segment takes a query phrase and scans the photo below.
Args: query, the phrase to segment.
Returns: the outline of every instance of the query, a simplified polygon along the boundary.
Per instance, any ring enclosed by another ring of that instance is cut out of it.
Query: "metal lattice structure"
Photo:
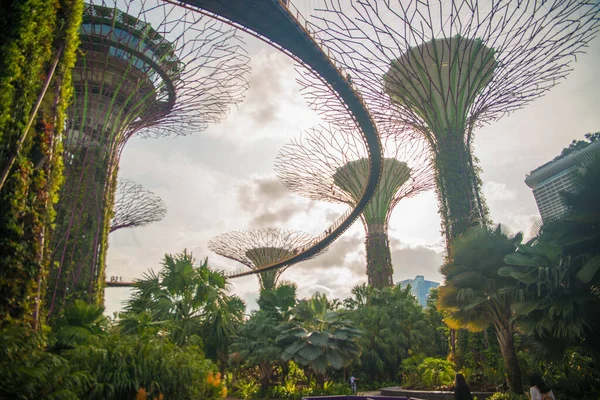
[[[481,183],[472,149],[474,129],[523,107],[552,88],[572,70],[571,63],[598,33],[600,6],[596,0],[510,0],[488,1],[466,0],[420,0],[386,1],[366,0],[347,2],[325,0],[313,28],[324,45],[349,74],[349,78],[364,98],[379,127],[394,122],[405,126],[426,139],[434,155],[438,194],[443,227],[447,243],[470,227],[487,222],[487,209],[480,192]],[[305,93],[311,103],[325,115],[325,119],[337,123],[340,119],[340,107],[330,93],[333,89],[308,83],[305,87]]]
[[[161,220],[166,216],[167,210],[165,203],[161,198],[149,190],[131,180],[125,179],[119,179],[117,185],[115,196],[113,211],[113,216],[111,221],[110,232],[125,228],[141,227]]]
[[[257,230],[236,231],[220,234],[209,241],[209,249],[222,256],[239,262],[254,271],[258,271],[266,266],[289,259],[303,251],[310,245],[314,238],[310,234],[292,230],[284,230],[276,228],[269,228]],[[275,289],[279,278],[283,272],[294,263],[290,263],[274,269],[258,272],[261,290],[271,290]]]
[[[57,209],[57,227],[51,247],[53,261],[59,265],[49,276],[48,302],[50,316],[64,303],[77,298],[101,302],[103,294],[106,240],[110,227],[110,216],[114,200],[118,162],[125,143],[134,135],[153,137],[189,134],[203,130],[208,124],[220,121],[226,114],[230,106],[239,103],[247,86],[248,58],[241,46],[237,31],[216,20],[159,0],[140,0],[104,1],[96,0],[85,7],[80,33],[80,56],[73,71],[74,101],[69,110],[64,144],[65,152],[65,182]]]
[[[285,187],[303,196],[313,199],[346,204],[352,207],[356,206],[365,187],[368,175],[368,161],[364,143],[355,131],[338,129],[331,126],[310,130],[283,147],[276,159],[275,168],[279,179]],[[393,271],[388,238],[388,221],[395,207],[402,199],[433,188],[434,181],[427,151],[422,140],[413,140],[388,134],[382,141],[384,152],[383,165],[379,184],[370,202],[360,214],[366,234],[367,272],[369,283],[375,287],[392,286],[392,275]]]

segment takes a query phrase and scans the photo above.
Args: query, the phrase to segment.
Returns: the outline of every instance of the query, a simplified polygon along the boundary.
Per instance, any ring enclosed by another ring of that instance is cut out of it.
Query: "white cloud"
[[[483,193],[485,197],[488,202],[495,201],[511,201],[516,199],[517,195],[516,191],[509,189],[506,184],[492,181],[488,181],[483,184]]]

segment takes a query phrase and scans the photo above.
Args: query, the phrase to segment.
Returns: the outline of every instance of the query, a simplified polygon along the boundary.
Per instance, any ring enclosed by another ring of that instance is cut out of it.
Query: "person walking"
[[[536,374],[532,374],[530,377],[530,382],[531,386],[529,394],[531,400],[556,400],[556,399],[552,391],[545,383],[540,375]]]
[[[469,388],[463,375],[458,372],[455,377],[454,400],[473,400],[473,398]]]
[[[357,378],[353,375],[352,374],[349,380],[350,385],[352,393],[352,394],[356,394],[357,392]]]

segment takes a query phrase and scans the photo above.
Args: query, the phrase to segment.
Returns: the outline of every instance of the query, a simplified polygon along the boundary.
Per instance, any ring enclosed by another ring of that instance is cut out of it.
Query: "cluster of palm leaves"
[[[400,374],[401,362],[411,354],[431,354],[431,345],[434,335],[434,330],[420,305],[416,302],[408,287],[404,288],[397,286],[376,290],[366,285],[360,285],[352,289],[352,297],[345,300],[345,306],[351,311],[350,316],[356,326],[364,332],[359,341],[363,349],[360,359],[360,369],[368,377],[369,381],[395,381]]]
[[[266,390],[270,384],[276,367],[287,367],[287,361],[293,361],[312,372],[315,376],[319,385],[324,387],[326,372],[338,370],[347,366],[359,357],[361,348],[358,342],[361,332],[346,318],[344,313],[337,310],[339,302],[329,301],[325,295],[317,293],[310,299],[296,301],[296,285],[283,282],[273,290],[262,290],[259,300],[260,310],[253,313],[238,333],[236,339],[231,346],[231,361],[241,366],[258,368],[262,391]]]
[[[545,350],[546,358],[557,358],[564,355],[566,349],[576,347],[600,360],[600,245],[600,157],[579,173],[575,191],[563,194],[570,211],[562,218],[543,225],[537,237],[523,244],[521,234],[511,236],[503,232],[500,226],[475,228],[452,242],[448,261],[441,269],[447,280],[439,291],[438,308],[444,311],[446,323],[453,328],[466,328],[473,331],[480,331],[490,326],[494,327],[502,354],[511,389],[519,394],[522,390],[521,373],[517,356],[514,337],[517,332],[526,333],[538,350]]]
[[[202,337],[207,355],[211,358],[217,360],[222,374],[225,370],[231,338],[243,321],[245,304],[238,296],[227,294],[227,285],[223,273],[210,269],[207,258],[197,267],[191,253],[186,251],[175,255],[165,255],[160,272],[156,273],[152,271],[145,274],[144,278],[135,284],[135,290],[119,323],[122,333],[136,333],[140,335],[154,335],[158,333],[166,335],[177,345],[184,345],[194,336]]]
[[[515,279],[518,283],[515,288],[518,299],[513,305],[513,309],[523,329],[533,334],[542,348],[547,350],[548,355],[556,355],[569,346],[580,345],[599,361],[600,359],[600,278],[600,168],[600,157],[578,173],[574,192],[562,194],[570,211],[562,218],[543,225],[537,237],[519,247],[516,253],[508,255],[505,260],[509,266],[499,271],[503,275]]]

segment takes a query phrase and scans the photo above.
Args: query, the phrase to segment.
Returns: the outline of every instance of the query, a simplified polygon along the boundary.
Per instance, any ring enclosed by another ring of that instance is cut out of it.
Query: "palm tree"
[[[233,328],[239,324],[243,315],[244,302],[236,296],[229,296],[226,292],[226,281],[222,272],[213,270],[208,265],[208,259],[198,266],[194,266],[195,260],[192,254],[185,251],[175,255],[166,254],[162,264],[162,268],[158,274],[151,271],[145,274],[144,279],[135,284],[135,291],[126,308],[127,314],[149,312],[155,322],[161,321],[173,342],[183,346],[192,335],[204,334],[214,357],[219,359],[221,363],[225,362],[227,352],[217,348],[216,343],[222,338],[229,337],[233,332]]]
[[[291,317],[291,313],[297,302],[296,296],[297,286],[295,283],[287,282],[280,282],[274,290],[262,289],[260,292],[258,303],[260,310],[265,312],[277,322],[287,321]]]
[[[349,315],[355,325],[363,331],[359,342],[363,350],[360,359],[360,365],[370,376],[370,381],[386,381],[396,379],[402,359],[408,357],[409,352],[418,353],[424,352],[433,340],[433,331],[429,326],[422,308],[411,293],[409,288],[403,288],[399,286],[376,289],[363,285],[354,287],[352,291],[354,296],[344,301],[347,306],[352,306],[353,310]]]
[[[250,318],[238,331],[237,336],[230,347],[230,360],[240,362],[244,362],[252,366],[257,366],[260,377],[262,392],[266,391],[270,382],[274,366],[280,358],[282,348],[277,345],[276,339],[279,333],[277,329],[278,320],[266,311],[261,310],[254,313]]]
[[[361,348],[358,342],[361,334],[360,330],[354,327],[352,322],[345,318],[344,314],[331,309],[332,303],[327,300],[326,296],[316,293],[310,300],[301,300],[295,310],[292,320],[279,326],[280,335],[276,339],[279,346],[283,348],[281,359],[285,361],[292,360],[314,371],[319,385],[323,387],[327,369],[332,368],[337,370],[347,366],[360,357]]]
[[[482,331],[490,325],[494,327],[502,355],[511,390],[516,393],[522,393],[521,375],[514,342],[515,325],[512,319],[511,305],[516,301],[512,292],[504,289],[512,287],[512,279],[498,275],[498,271],[505,266],[504,257],[514,252],[521,239],[521,233],[514,236],[508,236],[501,231],[500,225],[494,228],[476,227],[452,242],[450,249],[449,262],[442,266],[441,271],[446,279],[445,284],[439,288],[438,308],[448,312],[444,320],[449,327],[454,329],[465,328],[471,331]]]
[[[94,304],[89,304],[82,300],[76,300],[74,304],[64,309],[64,313],[62,317],[58,319],[54,326],[55,334],[57,341],[55,348],[71,348],[77,344],[82,344],[88,342],[92,337],[100,335],[106,332],[109,323],[103,314],[104,308]]]
[[[237,331],[244,321],[245,302],[237,296],[220,295],[208,302],[205,308],[203,322],[200,331],[205,344],[205,349],[207,356],[216,360],[218,364],[221,375],[224,377],[229,353],[229,347]]]
[[[548,349],[549,355],[557,355],[569,345],[583,346],[587,352],[600,360],[600,341],[597,334],[600,328],[600,203],[600,157],[596,156],[575,179],[575,191],[563,194],[564,199],[570,210],[563,218],[543,225],[538,236],[525,245],[520,245],[517,253],[508,255],[505,260],[510,266],[499,270],[502,275],[513,278],[517,283],[515,290],[521,300],[512,306],[519,319],[520,325],[526,330],[533,333],[538,342]]]

